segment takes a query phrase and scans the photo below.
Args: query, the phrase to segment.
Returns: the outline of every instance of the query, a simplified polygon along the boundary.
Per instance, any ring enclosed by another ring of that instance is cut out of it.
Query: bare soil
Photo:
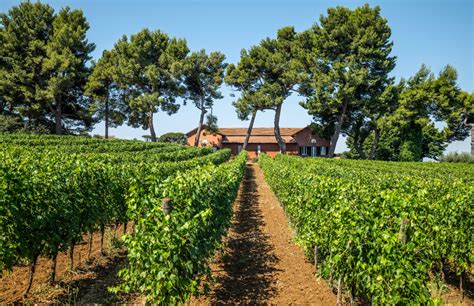
[[[100,233],[94,233],[91,256],[88,258],[89,248],[89,235],[85,235],[83,241],[75,247],[74,256],[74,267],[72,271],[68,270],[69,258],[69,253],[60,253],[57,258],[56,281],[54,285],[49,284],[49,277],[51,270],[51,260],[47,258],[39,258],[33,280],[33,284],[28,296],[23,296],[28,284],[29,265],[21,265],[14,267],[13,271],[4,273],[0,280],[0,304],[19,303],[77,303],[81,304],[88,303],[99,303],[115,302],[124,303],[133,302],[136,297],[132,295],[115,295],[108,292],[106,287],[118,284],[117,272],[126,262],[125,250],[113,247],[114,235],[118,236],[124,231],[121,225],[117,230],[107,229],[104,244],[105,255],[100,254]]]
[[[463,290],[461,293],[460,286],[460,276],[457,275],[447,267],[444,272],[446,284],[443,286],[446,286],[438,296],[442,299],[444,305],[474,305],[474,276],[471,274],[462,276],[462,286]]]
[[[325,281],[316,277],[313,265],[307,262],[302,249],[294,244],[292,231],[288,224],[284,212],[275,196],[266,182],[260,168],[254,164],[249,164],[234,208],[234,215],[224,248],[216,258],[212,268],[212,272],[214,280],[209,282],[210,290],[208,294],[193,299],[190,304],[271,304],[286,305],[290,304],[303,305],[332,305],[336,303],[336,297]]]
[[[222,250],[218,252],[212,263],[212,279],[204,281],[210,290],[205,294],[192,298],[189,304],[195,305],[208,304],[223,304],[336,305],[336,296],[325,280],[316,277],[314,266],[306,260],[302,249],[293,243],[293,232],[277,199],[265,181],[262,171],[257,165],[250,163],[247,167],[245,177],[241,185],[234,207],[234,215],[228,235],[225,239]],[[124,231],[122,227],[116,230],[108,229],[106,233],[105,246],[106,256],[100,255],[100,233],[94,233],[92,252],[88,259],[88,235],[84,236],[84,241],[75,247],[73,272],[68,270],[68,254],[64,253],[58,255],[57,263],[56,282],[52,287],[48,281],[52,261],[46,258],[39,258],[31,292],[25,297],[23,294],[27,286],[29,267],[25,265],[16,266],[12,272],[3,274],[0,278],[0,304],[24,303],[87,304],[145,304],[145,299],[139,295],[110,293],[107,289],[120,283],[117,273],[126,263],[126,249],[113,246],[114,235],[118,236]],[[448,305],[474,305],[474,280],[472,275],[466,276],[463,281],[464,295],[462,303],[458,277],[446,271],[447,286],[437,295]]]

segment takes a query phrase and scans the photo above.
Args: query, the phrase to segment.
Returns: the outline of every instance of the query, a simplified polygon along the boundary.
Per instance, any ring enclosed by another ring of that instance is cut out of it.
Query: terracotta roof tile
[[[226,136],[245,136],[247,132],[247,128],[219,128],[219,133]],[[273,127],[269,128],[253,128],[252,131],[252,136],[270,136],[274,137],[274,131]],[[291,136],[305,128],[280,128],[280,132],[282,136]]]
[[[219,128],[218,134],[223,135],[222,143],[244,143],[246,134],[247,132],[247,128]],[[274,127],[269,127],[267,128],[253,128],[249,143],[277,143],[274,134]],[[282,137],[286,143],[292,143],[296,142],[292,136],[306,128],[302,128],[280,128],[280,132]],[[189,137],[197,131],[197,127],[186,134]]]
[[[277,143],[275,136],[254,136],[252,135],[249,139],[249,143]],[[223,143],[244,143],[245,140],[245,136],[227,136],[223,139]],[[295,139],[291,136],[286,135],[282,135],[283,140],[287,143],[294,143]]]

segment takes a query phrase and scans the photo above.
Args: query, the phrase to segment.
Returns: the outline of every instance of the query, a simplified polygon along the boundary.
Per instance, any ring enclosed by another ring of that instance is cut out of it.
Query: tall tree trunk
[[[279,124],[280,117],[282,105],[282,103],[278,104],[275,110],[274,125],[274,131],[276,140],[280,148],[281,153],[286,153],[286,145],[284,141],[281,136]]]
[[[62,134],[62,124],[61,120],[62,116],[62,99],[61,94],[59,94],[56,101],[55,119],[56,133],[58,135]]]
[[[253,110],[252,115],[247,132],[244,142],[243,147],[242,149],[245,150],[248,144],[249,138],[250,138],[254,123],[256,115],[256,111],[254,111]]]
[[[331,138],[330,146],[328,154],[329,157],[334,157],[335,150],[340,133],[344,119],[346,113],[347,107],[348,102],[346,100],[343,105],[342,111],[340,116],[336,124],[334,133],[333,134]]]
[[[374,138],[371,149],[369,157],[371,160],[375,159],[376,148],[377,150],[380,134],[380,132],[378,128],[376,127],[374,130]]]
[[[207,112],[205,108],[204,107],[204,101],[201,106],[202,107],[201,110],[200,118],[197,131],[196,137],[194,142],[194,146],[197,147],[199,146],[200,135],[202,130],[203,125],[204,117]]]
[[[108,139],[109,137],[109,132],[108,134],[109,126],[109,91],[108,87],[106,92],[105,109],[105,139]]]
[[[356,150],[359,155],[360,159],[366,159],[366,155],[364,151],[361,146],[360,139],[356,140],[358,141],[354,141],[354,146]]]
[[[149,113],[149,119],[148,117],[149,123],[148,122],[149,126],[151,139],[152,142],[156,142],[157,141],[156,134],[154,129],[153,120],[153,113],[151,110]]]

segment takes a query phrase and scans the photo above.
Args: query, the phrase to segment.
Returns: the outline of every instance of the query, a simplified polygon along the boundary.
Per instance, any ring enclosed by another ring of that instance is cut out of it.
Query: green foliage
[[[400,151],[399,161],[421,161],[421,144],[419,141],[413,140],[407,140],[403,142],[401,146]]]
[[[0,132],[13,132],[18,131],[22,129],[24,125],[22,121],[20,116],[0,114]]]
[[[213,101],[223,97],[219,89],[225,76],[225,82],[241,93],[233,103],[240,120],[249,120],[249,136],[258,111],[274,110],[275,135],[281,151],[285,151],[285,144],[279,132],[282,103],[296,90],[307,99],[300,104],[313,116],[313,127],[322,137],[331,138],[329,157],[333,153],[340,134],[347,136],[351,157],[363,159],[406,160],[421,160],[426,157],[437,159],[450,142],[465,139],[469,134],[469,127],[460,123],[466,115],[474,113],[474,94],[465,92],[457,86],[457,71],[449,64],[435,78],[426,66],[422,66],[416,75],[395,85],[388,75],[395,66],[395,56],[391,56],[393,44],[390,40],[391,30],[379,7],[362,6],[352,9],[339,6],[328,10],[313,27],[298,34],[292,26],[280,28],[274,38],[266,38],[248,50],[242,50],[239,63],[226,66],[223,53],[198,51],[188,56],[189,50],[185,40],[173,38],[162,32],[145,29],[129,37],[124,36],[89,69],[90,54],[96,47],[85,38],[89,25],[82,11],[64,7],[56,13],[50,5],[27,1],[12,7],[8,12],[0,14],[0,112],[19,116],[24,131],[45,132],[61,134],[84,134],[97,122],[105,120],[105,139],[110,128],[124,124],[150,130],[150,140],[157,141],[152,117],[160,110],[170,115],[179,111],[178,97],[185,98],[184,102],[191,100],[200,111],[199,130],[204,124],[215,131],[217,119],[212,114]],[[3,119],[6,130],[18,129],[14,119]],[[444,122],[444,127],[438,131],[433,122]]]
[[[298,59],[301,49],[298,40],[298,36],[293,27],[285,27],[278,30],[276,38],[267,38],[261,41],[259,45],[251,47],[249,51],[241,50],[241,59],[237,66],[233,65],[229,65],[227,70],[225,82],[243,93],[234,103],[238,116],[242,119],[247,119],[249,115],[255,116],[256,112],[267,109],[271,109],[275,110],[275,114],[274,123],[276,132],[275,136],[282,152],[286,151],[286,146],[279,132],[279,123],[282,104],[288,96],[290,96],[301,79],[303,67]]]
[[[183,68],[184,78],[184,83],[186,86],[186,92],[185,99],[191,100],[200,112],[197,135],[195,141],[195,146],[199,145],[199,139],[204,122],[204,117],[207,112],[212,109],[215,99],[222,99],[222,95],[219,89],[223,82],[225,69],[227,65],[224,63],[225,57],[221,52],[213,52],[207,55],[203,49],[202,51],[192,53],[184,62]],[[211,113],[207,118],[207,126],[213,128],[212,122],[218,122]]]
[[[169,132],[171,133],[167,133],[160,136],[158,141],[160,142],[173,143],[185,145],[187,144],[187,137],[185,134],[177,132]]]
[[[192,170],[180,173],[163,181],[151,176],[144,181],[134,180],[130,189],[131,193],[128,199],[128,212],[135,225],[135,233],[124,238],[128,251],[129,266],[118,273],[125,281],[113,291],[137,291],[145,295],[148,303],[167,304],[181,304],[199,289],[201,277],[211,274],[208,261],[212,256],[229,225],[232,214],[232,204],[235,199],[239,185],[243,175],[247,156],[244,150],[233,161],[217,167],[213,166],[199,167]],[[161,208],[163,198],[170,198],[172,210],[167,216]]]
[[[214,99],[221,99],[222,95],[218,90],[223,81],[224,73],[226,66],[224,62],[225,56],[219,52],[211,52],[208,56],[204,50],[199,50],[201,51],[191,53],[185,60],[182,68],[184,75],[184,83],[187,88],[186,99],[192,100],[198,109],[212,107]]]
[[[374,157],[378,159],[401,161],[421,161],[424,157],[438,159],[451,141],[465,139],[469,134],[469,127],[462,124],[463,114],[468,112],[470,107],[470,96],[458,88],[456,83],[457,75],[453,67],[447,66],[442,70],[437,79],[426,66],[422,65],[419,71],[412,77],[407,80],[401,80],[396,89],[397,93],[396,106],[391,112],[387,112],[379,121],[380,139]],[[437,121],[447,124],[442,130],[436,128],[433,123]],[[364,144],[365,151],[369,150],[368,145]],[[366,139],[373,140],[373,134]],[[354,146],[350,146],[354,151]]]
[[[355,134],[359,133],[358,129],[375,125],[380,112],[385,111],[386,105],[383,105],[381,95],[391,83],[392,79],[388,77],[388,73],[395,67],[395,57],[390,56],[393,44],[390,40],[391,31],[386,19],[381,16],[379,7],[371,8],[367,4],[353,10],[343,7],[329,8],[326,16],[320,16],[320,22],[301,35],[303,46],[307,51],[302,54],[308,75],[299,91],[308,98],[300,104],[314,117],[315,123],[325,130],[325,134],[331,134],[331,146],[329,152],[329,157],[333,155],[340,132]],[[363,124],[356,117],[363,116]]]
[[[129,194],[130,182],[134,179],[141,181],[148,177],[152,177],[156,180],[163,180],[179,171],[189,170],[198,166],[223,163],[230,158],[230,150],[222,150],[212,154],[212,149],[187,148],[179,145],[116,140],[104,140],[92,138],[22,134],[0,134],[0,142],[2,143],[0,173],[0,270],[11,269],[15,263],[23,261],[33,261],[37,256],[42,255],[54,257],[58,252],[63,251],[81,240],[82,235],[108,224],[128,221],[126,199]]]
[[[112,52],[108,51],[104,51],[102,56],[97,63],[94,63],[91,74],[88,79],[86,86],[85,94],[93,100],[90,107],[90,112],[95,115],[94,121],[105,120],[105,130],[106,138],[108,138],[108,131],[109,127],[116,127],[123,124],[127,117],[127,112],[126,95],[124,91],[119,88],[116,81],[117,77],[117,73],[116,71],[118,63],[117,56]]]
[[[314,247],[318,246],[318,273],[324,278],[342,279],[344,288],[374,304],[430,304],[431,298],[429,288],[430,276],[448,267],[459,275],[466,272],[473,273],[473,251],[472,229],[474,225],[474,214],[472,208],[474,196],[474,168],[469,165],[458,165],[439,163],[403,163],[301,158],[279,155],[274,160],[265,155],[259,155],[259,161],[267,181],[281,202],[290,221],[296,231],[297,243],[304,247],[310,259],[314,259]]]
[[[44,124],[43,120],[48,110],[42,106],[47,103],[47,99],[39,94],[38,88],[46,89],[45,81],[49,78],[48,74],[40,64],[47,58],[47,47],[52,30],[52,25],[55,17],[53,8],[47,4],[27,2],[23,2],[17,6],[13,6],[7,13],[0,14],[0,95],[6,103],[5,108],[18,113],[33,125],[38,126]]]
[[[474,163],[474,158],[470,153],[466,152],[451,152],[449,153],[441,156],[440,158],[440,162],[457,163]]]
[[[125,36],[115,44],[113,52],[118,56],[117,75],[117,81],[120,87],[126,92],[129,97],[128,105],[130,108],[128,116],[128,124],[134,127],[141,127],[145,129],[150,129],[150,134],[152,141],[156,141],[156,136],[153,124],[153,116],[159,109],[170,115],[176,113],[180,107],[175,100],[184,94],[185,89],[182,85],[182,64],[189,50],[184,39],[171,38],[166,34],[158,30],[154,31],[145,29],[131,36],[129,40]]]
[[[52,32],[46,50],[46,58],[44,62],[43,70],[48,72],[49,77],[46,83],[48,87],[40,93],[49,101],[54,101],[54,104],[49,103],[45,106],[49,108],[54,108],[54,112],[56,128],[56,134],[62,134],[63,122],[72,127],[76,126],[75,122],[79,119],[81,124],[85,124],[86,128],[90,126],[90,120],[88,110],[88,101],[83,98],[83,91],[89,71],[85,64],[91,59],[89,54],[95,49],[95,45],[87,41],[86,36],[89,25],[81,10],[71,10],[68,6],[59,11],[54,20],[52,26]]]
[[[86,35],[89,26],[81,10],[72,10],[67,7],[62,9],[56,15],[50,5],[39,3],[24,2],[11,8],[7,14],[2,14],[0,22],[0,39],[2,43],[0,49],[0,96],[5,100],[9,110],[18,114],[26,119],[28,125],[34,128],[41,127],[57,133],[76,131],[81,131],[90,127],[90,118],[87,111],[88,102],[82,95],[88,72],[86,65],[90,58],[90,54],[94,49],[94,44],[88,43]]]
[[[218,131],[217,117],[212,115],[208,115],[206,118],[205,126],[206,132],[211,133],[217,133]]]
[[[250,136],[256,116],[258,111],[263,111],[269,109],[273,109],[275,102],[272,96],[267,93],[263,86],[263,80],[260,74],[260,69],[256,63],[257,59],[248,52],[242,49],[241,54],[241,59],[237,65],[231,64],[227,67],[225,79],[225,82],[240,92],[240,96],[232,103],[235,108],[237,115],[240,120],[249,120],[249,116],[251,117],[246,137],[247,140],[244,144],[244,150]],[[253,47],[254,49],[258,47]]]

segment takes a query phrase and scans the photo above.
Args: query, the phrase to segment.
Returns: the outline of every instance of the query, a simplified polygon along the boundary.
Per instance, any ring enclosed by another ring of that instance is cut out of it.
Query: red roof
[[[276,143],[276,139],[275,136],[255,136],[251,135],[249,139],[248,143]],[[245,136],[226,136],[224,140],[223,138],[223,143],[244,143],[245,141]],[[291,136],[285,136],[281,135],[286,144],[287,143],[291,143],[296,142],[294,138]]]
[[[226,136],[246,136],[248,128],[219,128],[219,133]],[[272,127],[270,128],[253,128],[251,134],[251,136],[273,136],[274,138],[274,128]],[[280,134],[283,136],[292,136],[305,128],[280,128]]]
[[[223,136],[222,143],[244,143],[248,128],[219,128],[217,133]],[[248,143],[276,143],[276,141],[273,127],[269,128],[257,128],[252,129],[251,135]],[[280,128],[280,133],[283,139],[287,143],[291,143],[296,142],[293,136],[306,128],[306,127],[302,128]],[[197,128],[196,128],[185,134],[189,137],[197,132]]]

